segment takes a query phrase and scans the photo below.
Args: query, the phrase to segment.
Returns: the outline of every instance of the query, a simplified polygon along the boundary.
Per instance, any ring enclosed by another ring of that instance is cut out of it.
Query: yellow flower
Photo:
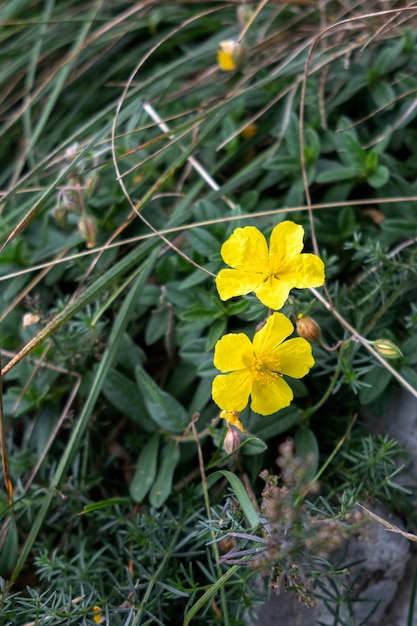
[[[237,63],[239,55],[239,45],[237,41],[231,40],[228,40],[220,42],[220,48],[217,52],[217,61],[220,68],[224,71],[234,71],[237,67]]]
[[[93,620],[96,624],[100,624],[102,615],[102,610],[100,606],[95,605],[94,607],[93,605]]]
[[[241,136],[246,139],[250,139],[256,135],[258,129],[257,125],[253,123],[249,123],[242,129]]]
[[[286,316],[280,313],[274,313],[268,319],[262,329],[255,333],[252,343],[244,333],[224,335],[216,344],[214,356],[214,366],[225,374],[215,376],[212,387],[212,396],[215,403],[226,412],[239,412],[245,408],[251,395],[251,408],[256,414],[269,415],[289,405],[293,397],[292,390],[282,377],[284,374],[293,378],[303,378],[314,364],[310,345],[304,338],[293,338],[283,342],[295,329]]]
[[[221,269],[216,279],[216,285],[221,299],[226,300],[234,296],[245,295],[253,291],[261,302],[266,306],[276,310],[282,308],[292,288],[305,288],[321,286],[324,282],[324,265],[322,260],[314,254],[302,253],[304,231],[303,227],[290,221],[285,221],[278,224],[272,231],[269,249],[265,237],[256,227],[250,226],[236,229],[221,248],[221,255],[226,264],[234,269]]]

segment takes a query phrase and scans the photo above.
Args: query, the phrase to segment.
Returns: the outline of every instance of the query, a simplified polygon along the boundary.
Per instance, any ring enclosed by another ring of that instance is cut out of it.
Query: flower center
[[[275,379],[280,375],[272,370],[258,358],[256,358],[251,368],[252,371],[253,381],[260,385],[264,386],[268,385]]]

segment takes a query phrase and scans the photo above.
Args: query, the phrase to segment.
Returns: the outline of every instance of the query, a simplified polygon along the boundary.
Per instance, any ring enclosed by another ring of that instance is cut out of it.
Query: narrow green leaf
[[[223,477],[227,479],[246,517],[251,528],[255,528],[260,525],[260,521],[258,513],[254,507],[241,480],[233,473],[227,470],[218,470],[209,476],[207,480],[208,485],[211,486],[219,479]]]
[[[155,480],[157,465],[158,452],[160,440],[160,433],[155,433],[142,450],[138,458],[135,472],[129,487],[130,494],[136,502],[142,502]]]
[[[232,576],[232,575],[236,573],[238,569],[238,565],[233,565],[230,569],[215,582],[191,608],[186,614],[184,621],[183,626],[188,626],[193,618],[198,612],[201,608],[202,609],[223,586]]]
[[[171,440],[166,443],[161,452],[161,461],[156,480],[151,489],[149,496],[149,500],[151,505],[158,508],[166,501],[171,492],[173,476],[176,467],[180,458],[179,446],[176,441]]]
[[[149,419],[148,413],[142,396],[138,389],[136,384],[117,370],[112,369],[109,372],[104,383],[102,391],[105,396],[114,407],[119,411],[121,415],[125,415],[138,424],[148,432],[155,432],[155,425]]]
[[[100,509],[107,508],[117,505],[131,505],[131,499],[126,497],[127,498],[112,498],[92,503],[93,504],[85,505],[81,514],[90,513]]]
[[[302,427],[297,430],[294,437],[295,449],[296,455],[306,463],[306,472],[305,477],[307,481],[312,480],[317,473],[319,457],[319,450],[317,440],[313,432],[308,428]]]
[[[192,248],[197,252],[207,257],[218,254],[221,244],[207,229],[201,228],[193,228],[188,231],[187,235],[187,239]]]
[[[377,366],[366,373],[362,380],[366,386],[361,387],[359,394],[359,399],[362,405],[367,405],[373,401],[384,392],[392,376],[390,372],[384,367]]]
[[[163,429],[169,432],[179,434],[184,431],[189,421],[188,414],[182,405],[172,396],[166,392],[160,389],[153,379],[148,375],[142,367],[138,366],[135,371],[136,380],[151,419]]]
[[[335,167],[323,172],[319,173],[316,178],[316,182],[321,183],[339,182],[341,181],[348,180],[359,177],[364,175],[364,169],[357,167],[348,167],[338,166],[340,167]]]
[[[0,554],[0,576],[5,576],[15,565],[18,553],[18,535],[16,523],[14,515],[12,513],[5,521],[3,524],[2,531],[5,532],[4,542]]]

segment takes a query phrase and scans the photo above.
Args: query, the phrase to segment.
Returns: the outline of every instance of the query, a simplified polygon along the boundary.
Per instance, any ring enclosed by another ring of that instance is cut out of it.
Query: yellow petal
[[[241,412],[247,405],[252,385],[252,378],[250,370],[239,370],[228,374],[216,376],[213,381],[212,388],[212,396],[215,403],[222,409],[228,412],[235,411]]]
[[[244,271],[232,269],[222,269],[219,273],[216,279],[216,285],[219,295],[222,300],[226,300],[233,297],[241,295],[245,295],[253,291],[256,291],[264,279],[264,276],[259,274],[251,274]]]
[[[297,278],[294,282],[294,287],[299,288],[319,287],[324,284],[325,277],[324,262],[316,255],[307,253],[303,253],[295,261],[297,269]]]
[[[271,234],[269,251],[270,267],[270,274],[279,274],[282,266],[295,257],[300,254],[304,246],[303,242],[304,232],[303,227],[290,221],[285,221],[278,224],[273,230]]]
[[[264,327],[254,335],[253,346],[257,358],[262,360],[275,351],[280,344],[294,331],[294,327],[288,318],[281,313],[275,312],[268,319]]]
[[[238,429],[242,432],[248,434],[248,432],[244,427],[240,421],[239,419],[239,415],[238,411],[229,411],[222,410],[220,413],[220,418],[226,419],[227,422]]]
[[[276,277],[272,276],[263,282],[254,290],[257,297],[266,307],[276,310],[282,309],[288,297],[290,291],[295,285],[291,282],[286,282]]]
[[[236,69],[236,64],[232,52],[223,50],[217,50],[217,61],[220,68],[224,71],[232,71]]]
[[[293,338],[280,345],[276,351],[280,364],[280,373],[297,379],[305,376],[314,364],[314,359],[312,355],[312,351],[311,346],[308,341],[302,338]]]
[[[253,363],[255,358],[253,346],[249,338],[244,333],[232,334],[225,334],[216,344],[214,355],[214,366],[222,372],[229,372],[235,370],[239,370],[250,367]]]
[[[221,255],[226,264],[235,269],[242,270],[251,274],[262,274],[268,277],[269,273],[268,247],[265,237],[256,227],[250,226],[242,228],[237,228],[221,247]]]
[[[281,377],[277,376],[269,385],[259,385],[258,383],[254,382],[252,389],[252,396],[251,409],[256,413],[263,415],[269,415],[278,411],[283,408],[287,407],[291,402],[293,398],[293,392],[289,386]]]

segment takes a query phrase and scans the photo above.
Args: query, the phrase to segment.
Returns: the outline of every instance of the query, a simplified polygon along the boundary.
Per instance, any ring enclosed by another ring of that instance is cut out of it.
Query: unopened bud
[[[97,175],[93,174],[94,175],[91,175],[85,179],[85,189],[87,198],[91,198],[94,192],[97,190],[99,182],[99,178]]]
[[[374,347],[379,354],[387,359],[395,359],[404,356],[398,346],[388,339],[378,339],[369,343],[374,346]]]
[[[254,11],[249,8],[246,4],[241,4],[237,9],[237,14],[239,22],[242,28],[243,28],[254,19]]]
[[[28,326],[33,325],[38,323],[41,317],[37,314],[29,313],[25,313],[22,320],[22,326],[25,330]]]
[[[223,443],[223,447],[224,451],[228,454],[232,454],[239,446],[241,442],[240,439],[240,435],[238,431],[234,428],[228,424],[228,429],[225,437]]]
[[[319,341],[321,334],[321,330],[319,326],[311,317],[307,316],[300,316],[296,323],[296,327],[298,335],[303,338],[311,342],[315,342]]]
[[[52,215],[54,219],[58,226],[62,227],[66,226],[68,220],[67,219],[67,211],[65,207],[61,206],[56,206],[52,211]]]
[[[240,67],[244,60],[246,52],[243,46],[241,46],[236,40],[228,40],[220,42],[220,48],[217,53],[217,61],[220,68],[224,71],[232,71]]]
[[[78,229],[82,237],[86,242],[87,248],[93,248],[96,244],[96,240],[97,228],[95,220],[91,216],[83,215],[80,219],[78,223]]]
[[[239,418],[239,412],[235,411],[230,411],[222,410],[219,415],[222,419],[226,419],[226,420],[230,425],[234,426],[242,432],[245,433],[249,432],[244,428],[244,427],[240,421]]]

